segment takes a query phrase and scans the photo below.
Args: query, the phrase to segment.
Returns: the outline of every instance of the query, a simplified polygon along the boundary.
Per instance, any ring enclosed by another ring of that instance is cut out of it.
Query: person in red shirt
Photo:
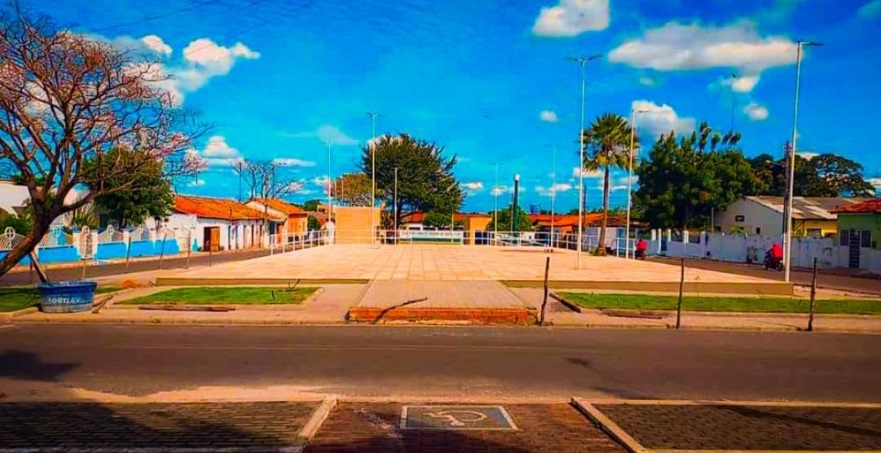
[[[646,257],[646,253],[648,244],[645,239],[640,239],[636,245],[636,250],[635,257],[639,259],[643,259]]]
[[[772,245],[770,252],[771,257],[776,260],[779,261],[783,259],[783,250],[780,244],[776,243]]]
[[[772,269],[779,269],[780,264],[783,259],[783,248],[778,244],[776,243],[772,245],[771,249],[767,251],[765,261],[765,267]]]

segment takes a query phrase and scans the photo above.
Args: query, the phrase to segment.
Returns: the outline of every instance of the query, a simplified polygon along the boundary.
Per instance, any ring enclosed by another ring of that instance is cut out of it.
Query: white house
[[[784,197],[760,196],[748,196],[728,205],[725,210],[716,212],[714,230],[723,233],[743,233],[749,235],[760,235],[773,236],[782,234],[783,225]],[[793,197],[793,235],[804,237],[821,237],[834,236],[837,232],[837,216],[835,210],[864,201],[860,199],[832,197]]]
[[[230,199],[204,197],[185,195],[175,195],[175,205],[172,214],[162,222],[162,225],[180,235],[190,233],[199,250],[233,250],[262,247],[264,242],[263,228],[267,220],[263,213]],[[154,227],[149,220],[148,228]]]

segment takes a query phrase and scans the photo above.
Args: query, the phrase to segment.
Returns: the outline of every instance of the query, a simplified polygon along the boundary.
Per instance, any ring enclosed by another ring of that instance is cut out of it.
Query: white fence
[[[649,243],[649,253],[674,257],[704,258],[722,261],[749,263],[762,263],[765,253],[775,243],[783,243],[780,238],[769,236],[749,236],[736,234],[708,233],[692,236],[685,232],[682,238],[674,239],[670,231],[654,230]],[[846,246],[840,246],[835,238],[793,238],[791,259],[793,267],[808,268],[812,266],[815,257],[820,268],[850,268],[852,252],[859,253],[859,268],[877,274],[881,274],[881,251],[868,248],[859,248],[858,252]]]

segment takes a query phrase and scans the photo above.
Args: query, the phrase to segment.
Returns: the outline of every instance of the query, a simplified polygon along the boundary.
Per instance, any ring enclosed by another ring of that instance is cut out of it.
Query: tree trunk
[[[602,222],[601,229],[599,236],[599,241],[596,252],[597,256],[606,256],[606,251],[605,243],[606,237],[606,231],[608,223],[609,200],[610,196],[610,169],[607,164],[604,168],[603,197]]]
[[[36,221],[31,232],[20,243],[7,253],[0,263],[0,276],[4,275],[16,265],[21,259],[30,254],[48,231],[48,224],[44,222]],[[45,277],[41,274],[41,280]]]

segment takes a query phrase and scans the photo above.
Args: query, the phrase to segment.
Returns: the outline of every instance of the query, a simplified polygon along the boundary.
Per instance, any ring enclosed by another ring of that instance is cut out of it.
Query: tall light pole
[[[376,118],[382,115],[375,112],[367,112],[366,115],[372,119],[372,133],[370,145],[371,153],[371,161],[372,173],[371,180],[372,184],[371,199],[371,225],[372,237],[371,244],[375,246],[376,232],[375,207],[376,179],[375,169],[375,150],[376,128]]]
[[[585,67],[588,62],[602,57],[602,55],[595,55],[588,57],[566,57],[567,60],[577,62],[581,68],[581,108],[579,128],[579,209],[578,229],[577,250],[577,268],[581,270],[582,264],[583,223],[584,187],[583,183],[584,163],[584,148],[583,137],[585,109]]]
[[[545,145],[552,148],[552,162],[551,185],[551,209],[550,232],[551,230],[550,239],[550,246],[553,247],[554,239],[555,213],[556,177],[556,156],[557,148],[555,144],[549,144]]]
[[[331,221],[332,217],[333,207],[333,202],[332,189],[333,185],[332,181],[331,162],[331,141],[325,141],[327,148],[327,172],[327,183],[328,215],[328,221]]]
[[[786,215],[784,227],[784,242],[783,246],[784,258],[784,278],[785,282],[790,282],[790,275],[792,232],[792,214],[794,191],[795,165],[795,158],[797,151],[797,141],[798,135],[797,131],[801,65],[802,54],[804,46],[819,46],[823,44],[817,42],[799,40],[797,43],[797,55],[793,121],[792,140],[792,144],[789,159],[789,164],[786,207]]]
[[[496,241],[498,236],[498,197],[499,193],[498,178],[498,162],[495,162],[495,181],[493,193],[494,197],[494,213],[493,217],[494,233],[493,241]]]
[[[630,138],[628,176],[628,187],[627,210],[625,230],[625,259],[629,257],[630,250],[629,246],[632,202],[632,183],[634,156],[636,122],[636,114],[647,113],[649,110],[636,110],[632,108],[631,113],[630,125],[631,129]]]
[[[394,234],[394,244],[397,245],[398,229],[398,171],[398,167],[394,167],[394,201],[393,212]]]
[[[730,128],[729,132],[734,132],[734,122],[737,99],[735,95],[734,85],[739,77],[736,73],[731,73],[731,107]]]

